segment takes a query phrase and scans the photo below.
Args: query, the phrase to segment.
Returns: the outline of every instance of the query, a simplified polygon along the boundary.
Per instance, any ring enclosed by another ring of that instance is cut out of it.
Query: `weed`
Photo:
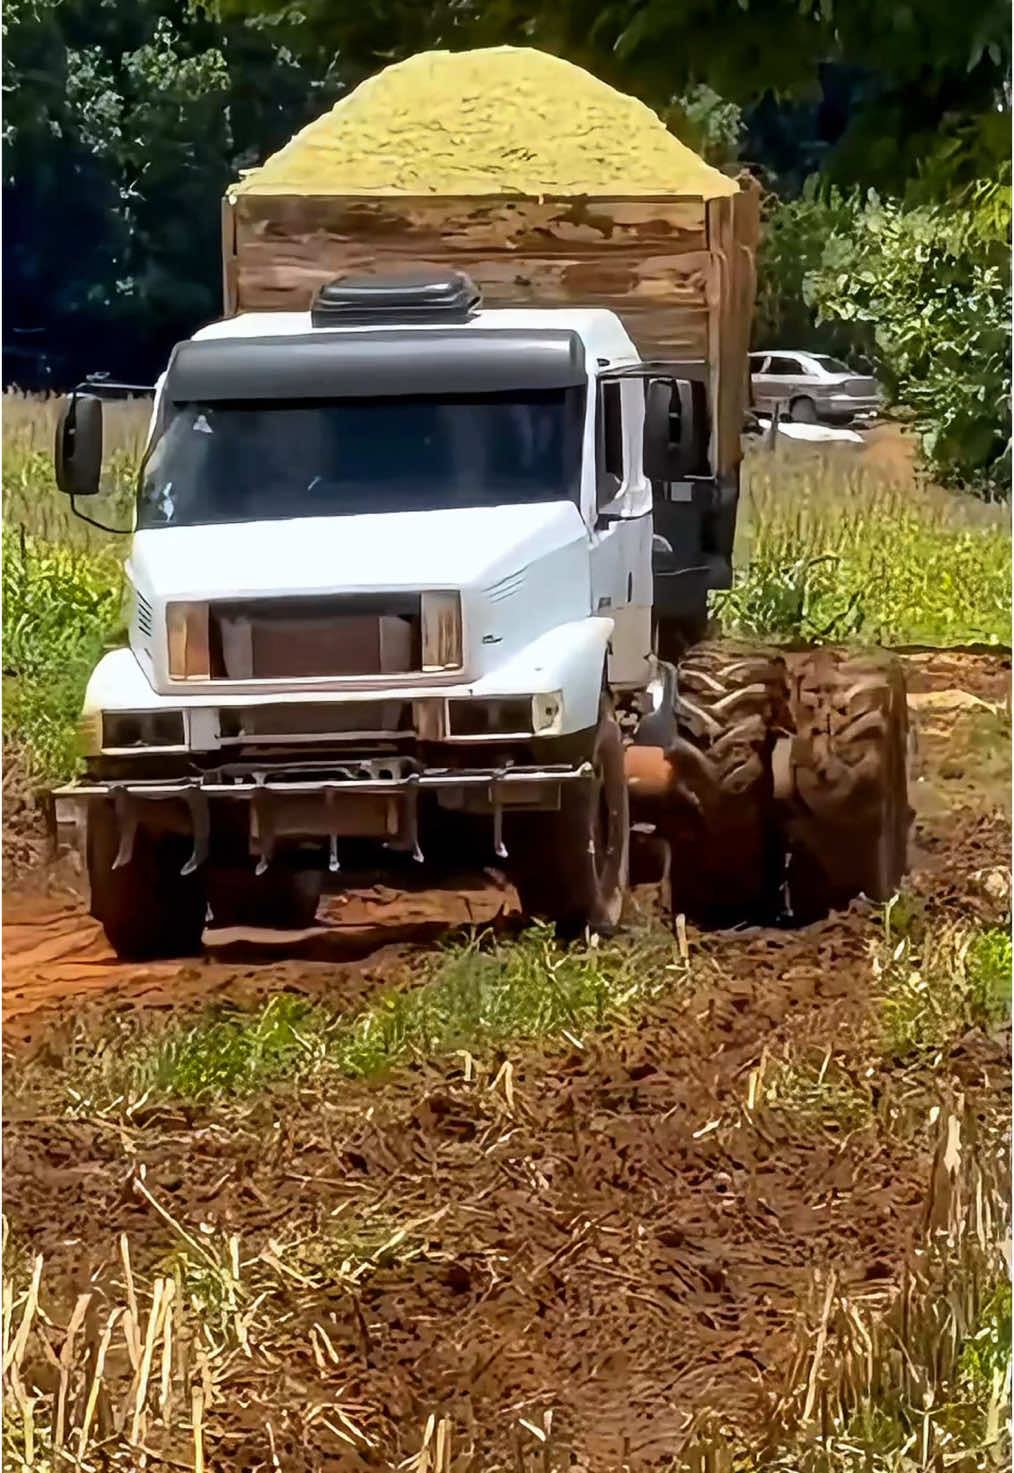
[[[971,929],[966,926],[928,927],[922,934],[903,935],[886,954],[874,959],[882,988],[881,1013],[882,1039],[885,1052],[894,1059],[943,1051],[971,1027],[992,1028],[1010,1014],[1011,945],[1009,935],[1003,931]]]
[[[754,452],[745,465],[746,492],[737,545],[738,578],[733,590],[716,598],[716,612],[728,627],[743,634],[795,641],[860,641],[894,644],[1010,643],[1011,586],[1009,513],[925,487],[899,486],[880,476],[832,458]]]
[[[155,1093],[198,1100],[239,1095],[256,1088],[265,1080],[280,1079],[301,1073],[320,1052],[314,1043],[326,1026],[326,1015],[303,998],[292,994],[277,994],[255,1015],[215,1018],[168,1038],[158,1051],[147,1087]]]
[[[965,1345],[960,1362],[961,1379],[974,1395],[980,1396],[984,1393],[991,1393],[998,1382],[1007,1381],[1008,1395],[1010,1389],[1012,1334],[1012,1291],[1009,1279],[1003,1278],[988,1296],[982,1310],[979,1327]]]
[[[474,1053],[514,1040],[566,1037],[575,1042],[586,1029],[601,1029],[624,1017],[631,1007],[669,990],[688,971],[666,931],[646,930],[605,945],[558,946],[551,928],[537,925],[511,943],[483,934],[450,944],[424,961],[418,987],[381,994],[367,1010],[345,1017],[293,994],[279,994],[251,1015],[215,1013],[156,1032],[139,1032],[136,1021],[120,1022],[102,1039],[86,1038],[60,1061],[59,1087],[76,1113],[131,1114],[149,1100],[180,1098],[207,1103],[245,1096],[271,1084],[314,1078],[370,1079],[418,1058],[442,1058],[464,1049]],[[26,1091],[40,1090],[37,1070]]]
[[[756,1083],[757,1096],[768,1109],[782,1111],[804,1122],[848,1132],[864,1127],[872,1119],[872,1105],[869,1090],[861,1087],[839,1063],[833,1059],[830,1048],[819,1062],[813,1060],[801,1061],[785,1059],[765,1070]]]
[[[1012,943],[1010,931],[992,927],[971,937],[965,959],[965,966],[969,990],[969,999],[973,1016],[990,1023],[1009,1018],[1011,1013],[1012,977]]]

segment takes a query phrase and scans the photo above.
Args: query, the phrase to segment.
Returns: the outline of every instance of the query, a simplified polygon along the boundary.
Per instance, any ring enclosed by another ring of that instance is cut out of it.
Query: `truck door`
[[[640,516],[630,491],[640,467],[639,443],[643,418],[643,390],[639,382],[622,383],[614,381],[597,385],[596,426],[596,488],[597,516],[591,531],[591,567],[592,613],[612,617],[615,623],[609,662],[609,682],[615,686],[638,686],[646,679],[647,659],[651,649],[651,533],[650,496]]]

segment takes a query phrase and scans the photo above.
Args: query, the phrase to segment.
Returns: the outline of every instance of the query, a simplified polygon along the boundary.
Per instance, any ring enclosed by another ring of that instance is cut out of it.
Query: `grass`
[[[738,584],[716,602],[724,626],[743,635],[791,640],[944,646],[954,644],[1009,645],[1011,625],[1011,537],[1008,511],[913,484],[897,484],[877,471],[835,459],[756,451],[748,458],[737,548]]]
[[[543,1038],[580,1045],[581,1035],[624,1019],[632,1008],[678,985],[690,969],[666,930],[639,930],[608,944],[558,945],[550,928],[536,925],[511,942],[480,934],[450,945],[421,962],[418,986],[381,993],[370,1007],[348,1016],[294,994],[279,994],[251,1013],[212,1012],[171,1026],[160,1033],[138,1028],[136,1018],[122,1019],[106,1037],[83,1036],[77,1053],[60,1061],[59,1088],[76,1113],[131,1114],[144,1105],[176,1098],[211,1105],[248,1096],[273,1085],[302,1081],[369,1080],[418,1059],[437,1061],[464,1053],[483,1055],[502,1045]]]
[[[891,939],[889,906],[885,955],[874,960],[882,988],[881,1012],[882,1042],[887,1055],[898,1061],[940,1054],[973,1028],[988,1031],[1009,1023],[1011,1012],[1011,938],[1008,930],[973,928],[966,923],[928,928],[915,927],[914,934]]]
[[[119,642],[123,627],[124,579],[119,555],[107,547],[90,550],[67,543],[53,543],[5,525],[2,535],[3,591],[3,690],[5,739],[17,750],[28,779],[36,784],[55,783],[72,773],[76,757],[76,723],[89,674],[106,647]]]

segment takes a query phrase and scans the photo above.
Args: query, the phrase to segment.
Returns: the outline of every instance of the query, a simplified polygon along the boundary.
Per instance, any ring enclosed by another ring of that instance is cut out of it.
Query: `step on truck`
[[[617,927],[631,879],[663,866],[674,907],[705,922],[812,918],[861,894],[885,900],[905,868],[908,825],[905,681],[889,657],[823,650],[798,656],[708,639],[708,593],[731,584],[757,221],[756,195],[747,188],[730,200],[515,201],[508,227],[490,202],[382,202],[242,196],[224,205],[225,316],[177,347],[157,385],[126,570],[132,601],[128,644],[99,661],[84,696],[81,775],[54,796],[58,828],[85,853],[92,909],[120,957],[145,958],[197,952],[206,924],[306,927],[322,893],[375,866],[491,864],[510,877],[526,914],[554,921],[562,934]],[[90,380],[65,400],[56,435],[57,483],[76,503],[100,490],[103,404],[115,388]]]

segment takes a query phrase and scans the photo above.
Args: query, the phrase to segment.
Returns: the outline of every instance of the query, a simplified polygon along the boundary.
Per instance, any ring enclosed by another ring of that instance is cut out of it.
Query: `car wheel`
[[[794,423],[816,424],[818,420],[817,408],[813,399],[807,396],[803,396],[792,400],[790,407],[790,418]]]

